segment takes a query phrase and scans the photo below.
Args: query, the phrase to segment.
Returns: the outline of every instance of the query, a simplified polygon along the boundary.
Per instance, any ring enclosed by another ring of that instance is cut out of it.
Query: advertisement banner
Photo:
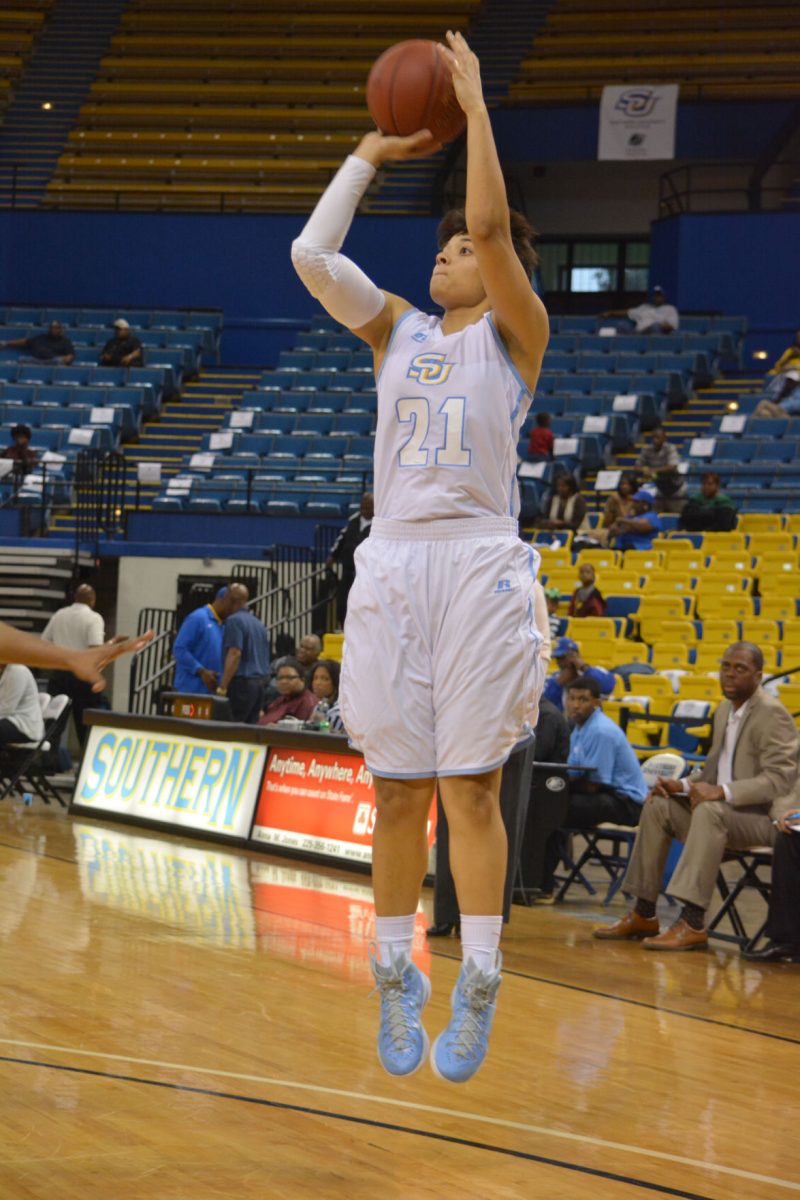
[[[371,863],[375,807],[372,775],[361,758],[355,754],[273,748],[269,753],[251,839],[262,843],[364,863]],[[429,848],[434,841],[436,818],[433,797],[427,831]]]
[[[629,85],[604,87],[600,104],[598,160],[649,160],[672,159],[675,155],[675,130],[679,86],[675,84],[660,85]]]
[[[258,792],[267,748],[258,745],[175,734],[92,725],[72,804],[101,813],[112,813],[210,833],[218,837],[247,838]]]

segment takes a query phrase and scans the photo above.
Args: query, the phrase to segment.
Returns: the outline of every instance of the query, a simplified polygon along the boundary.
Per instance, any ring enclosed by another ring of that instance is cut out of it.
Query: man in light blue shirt
[[[173,687],[176,692],[195,694],[213,693],[217,688],[222,668],[223,623],[233,609],[229,588],[221,588],[214,600],[189,614],[183,622],[174,643],[173,653],[177,663]]]
[[[567,717],[573,723],[568,764],[577,768],[571,775],[570,796],[564,828],[589,829],[606,822],[634,827],[638,826],[643,804],[648,794],[646,782],[635,754],[622,730],[602,713],[600,685],[594,677],[583,675],[567,686]],[[558,864],[563,833],[557,830],[550,838],[546,847],[543,893],[546,897],[552,894],[554,874]]]

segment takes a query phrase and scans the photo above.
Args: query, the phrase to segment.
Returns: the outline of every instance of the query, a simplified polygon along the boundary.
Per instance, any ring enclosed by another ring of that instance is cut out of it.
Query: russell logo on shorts
[[[513,581],[509,578],[502,578],[497,581],[495,588],[493,590],[493,594],[499,594],[510,593],[514,588]]]

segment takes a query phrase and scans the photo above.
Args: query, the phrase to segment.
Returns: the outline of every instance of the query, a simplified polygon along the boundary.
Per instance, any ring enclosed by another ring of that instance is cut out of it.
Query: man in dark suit
[[[798,730],[784,705],[760,689],[764,658],[758,646],[742,641],[728,647],[721,662],[720,681],[725,698],[714,715],[712,745],[698,781],[660,780],[644,806],[623,890],[637,898],[634,909],[614,925],[596,928],[595,938],[616,940],[642,938],[645,949],[661,951],[691,950],[706,945],[705,914],[712,900],[716,879],[726,850],[773,844],[775,833],[773,821],[789,808],[798,770]],[[655,911],[667,856],[673,837],[685,844],[670,884],[669,893],[684,902],[677,921],[661,934]]]
[[[349,592],[355,579],[355,570],[354,555],[358,547],[369,535],[374,514],[374,498],[372,492],[365,492],[361,498],[359,513],[352,516],[334,543],[326,562],[326,567],[330,568],[336,563],[340,564],[341,574],[337,591],[337,618],[339,625],[343,628]]]
[[[779,834],[775,840],[768,920],[765,931],[769,940],[761,950],[745,950],[742,955],[746,960],[765,963],[786,962],[800,963],[800,810],[797,805],[800,800],[800,787],[796,787],[792,797],[793,809],[777,820]]]

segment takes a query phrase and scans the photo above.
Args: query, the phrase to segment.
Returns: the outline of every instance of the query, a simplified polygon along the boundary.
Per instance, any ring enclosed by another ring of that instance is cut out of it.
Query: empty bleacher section
[[[12,6],[0,9],[0,122],[1,124],[24,69],[25,64],[42,29],[52,0],[20,0]]]
[[[133,0],[127,9],[48,190],[48,203],[60,206],[161,209],[262,210],[309,210],[353,144],[372,125],[364,103],[365,80],[374,58],[393,42],[408,37],[442,37],[447,27],[465,29],[478,0],[434,0],[397,6],[390,0],[303,0],[289,10],[277,0],[235,0],[222,8],[211,0]]]
[[[10,12],[0,11],[0,53],[2,49],[2,31],[17,18],[17,29],[22,32],[18,21],[24,14],[30,22],[25,28],[31,40],[25,56],[24,72],[17,83],[0,132],[0,205],[34,207],[39,203],[70,129],[74,125],[81,104],[85,99],[102,56],[105,52],[126,0],[49,0],[45,3],[15,1]]]
[[[642,6],[621,0],[558,0],[511,87],[508,103],[523,104],[597,100],[605,84],[679,82],[682,100],[711,99],[734,100],[800,96],[800,10],[794,0],[769,0],[763,7],[733,0],[711,0],[699,6],[683,0],[656,0]]]
[[[148,457],[137,448],[145,422],[162,414],[165,402],[178,396],[198,373],[204,356],[212,360],[217,356],[222,328],[221,312],[176,311],[21,306],[0,308],[0,343],[44,332],[52,320],[61,320],[77,354],[71,366],[36,361],[18,349],[0,349],[0,418],[3,446],[10,442],[10,428],[21,423],[32,429],[31,447],[38,453],[37,471],[23,478],[11,471],[0,480],[0,503],[27,506],[37,513],[36,528],[58,508],[70,508],[76,462],[80,450],[115,451],[124,443],[136,443],[138,457]],[[123,315],[143,343],[146,365],[139,367],[97,366],[101,348],[112,335],[112,321]],[[128,483],[135,485],[135,471]]]

